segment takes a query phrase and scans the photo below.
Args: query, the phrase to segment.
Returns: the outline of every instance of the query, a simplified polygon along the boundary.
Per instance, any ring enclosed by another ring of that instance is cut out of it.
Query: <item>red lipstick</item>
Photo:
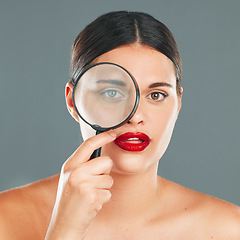
[[[124,150],[129,151],[142,151],[149,145],[151,140],[149,136],[143,133],[139,132],[135,133],[131,132],[127,132],[117,137],[114,142],[117,146]]]

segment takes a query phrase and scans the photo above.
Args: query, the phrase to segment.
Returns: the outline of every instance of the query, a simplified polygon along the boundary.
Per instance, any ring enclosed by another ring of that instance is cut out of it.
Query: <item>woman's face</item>
[[[172,133],[181,105],[181,97],[177,94],[176,87],[176,78],[174,66],[171,60],[161,53],[147,46],[138,44],[132,44],[119,47],[100,56],[93,63],[106,62],[111,62],[120,65],[129,71],[136,81],[139,87],[140,93],[140,100],[138,108],[136,112],[129,122],[118,128],[113,131],[119,136],[128,132],[135,134],[140,132],[146,134],[150,139],[149,144],[142,149],[138,147],[134,148],[134,144],[138,145],[145,140],[135,138],[124,139],[125,148],[120,147],[121,143],[117,144],[113,142],[107,145],[102,147],[102,155],[106,155],[111,157],[113,161],[113,171],[131,174],[157,168],[158,162],[164,153],[170,141]],[[94,131],[85,123],[80,121],[81,130],[84,140],[89,137],[94,135]]]

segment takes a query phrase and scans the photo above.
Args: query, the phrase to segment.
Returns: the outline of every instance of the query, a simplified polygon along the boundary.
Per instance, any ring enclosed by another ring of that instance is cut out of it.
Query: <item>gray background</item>
[[[151,14],[167,25],[173,33],[177,41],[183,62],[183,84],[184,90],[183,105],[170,146],[161,161],[159,169],[160,175],[185,186],[226,200],[236,204],[240,204],[240,192],[239,187],[240,179],[239,170],[240,166],[239,139],[240,134],[239,121],[240,114],[239,101],[240,82],[239,78],[240,34],[239,26],[240,20],[240,1],[204,0],[199,1],[183,0],[161,0],[135,1],[123,0],[119,1],[107,0],[84,1],[76,0],[43,0],[39,1],[31,0],[0,0],[0,7],[0,158],[1,162],[0,175],[0,190],[16,187],[58,173],[62,164],[80,144],[81,138],[78,125],[69,115],[65,106],[64,88],[68,78],[71,45],[74,39],[84,26],[101,14],[114,10],[131,10],[144,11]]]

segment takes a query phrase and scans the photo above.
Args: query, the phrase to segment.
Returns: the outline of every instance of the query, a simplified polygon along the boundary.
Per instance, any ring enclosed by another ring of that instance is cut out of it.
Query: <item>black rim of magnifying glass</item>
[[[102,132],[119,127],[125,123],[130,120],[136,111],[138,106],[140,97],[139,88],[135,80],[131,74],[123,67],[117,64],[109,62],[101,62],[89,66],[82,71],[77,78],[73,88],[73,92],[72,97],[74,107],[76,111],[80,118],[98,132]],[[102,64],[107,64],[116,66],[124,70],[130,77],[134,84],[136,91],[136,97],[134,106],[131,112],[125,120],[124,120],[120,123],[114,126],[106,128],[102,128],[101,126],[91,124],[84,119],[79,112],[75,103],[75,92],[76,86],[82,75],[88,70],[95,66],[100,65],[104,65]]]

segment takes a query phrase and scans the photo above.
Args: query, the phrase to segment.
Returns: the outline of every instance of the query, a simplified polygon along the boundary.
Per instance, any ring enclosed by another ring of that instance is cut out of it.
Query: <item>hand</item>
[[[83,239],[90,223],[100,210],[104,204],[110,200],[111,194],[109,190],[113,184],[113,179],[109,174],[112,168],[112,160],[106,156],[102,156],[89,160],[92,152],[100,147],[113,141],[115,138],[114,133],[104,132],[88,139],[75,151],[63,165],[61,171],[55,205],[53,210],[52,217],[45,240],[58,239],[72,239],[70,240],[79,239],[77,240]]]

